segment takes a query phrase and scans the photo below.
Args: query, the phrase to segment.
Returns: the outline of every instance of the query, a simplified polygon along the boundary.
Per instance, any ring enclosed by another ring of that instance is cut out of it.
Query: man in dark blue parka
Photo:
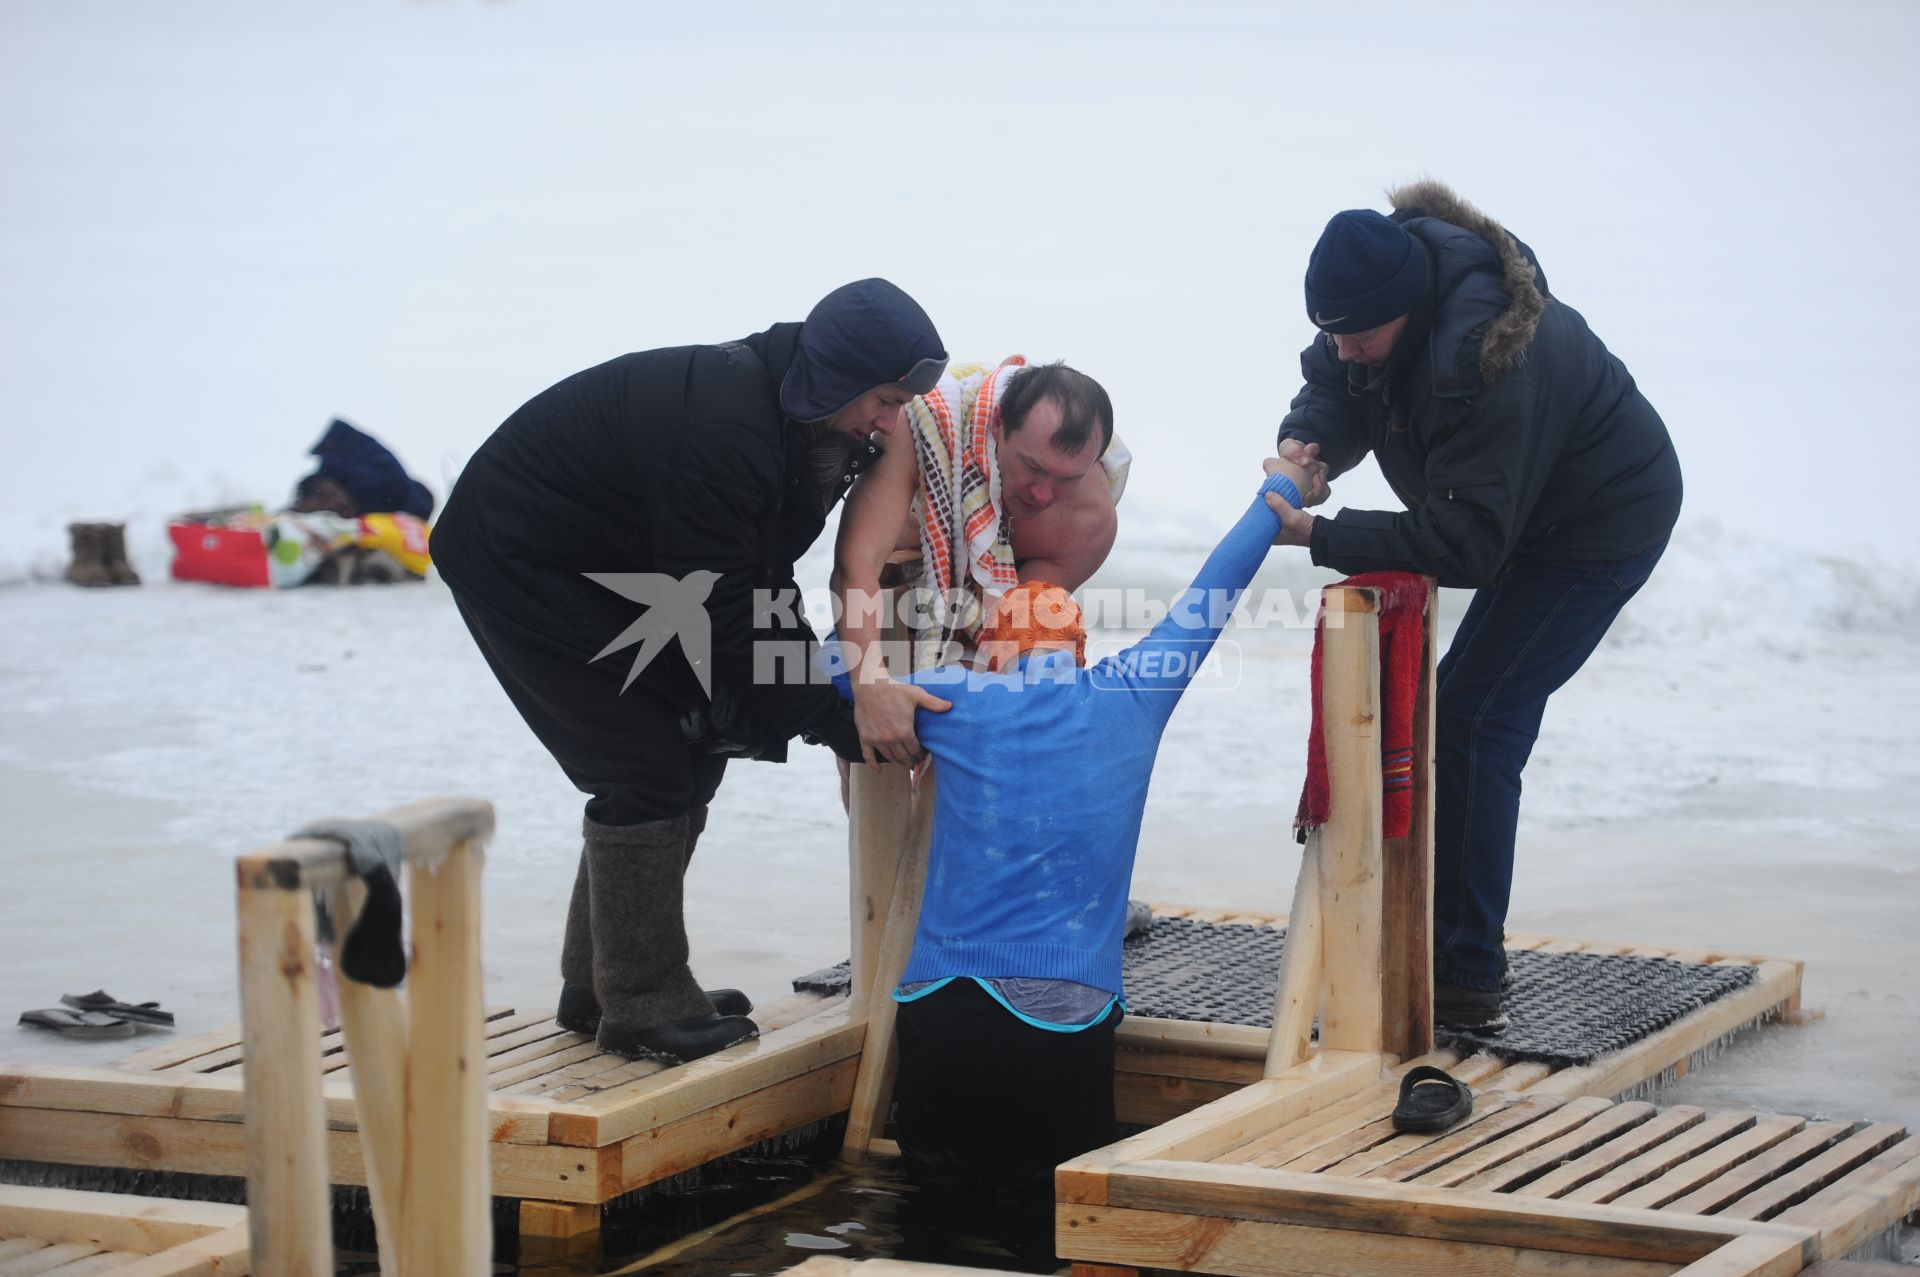
[[[1663,421],[1579,313],[1552,295],[1532,250],[1439,182],[1425,181],[1392,192],[1392,216],[1357,209],[1336,214],[1312,252],[1306,276],[1307,314],[1323,335],[1301,355],[1305,384],[1278,430],[1282,457],[1321,465],[1323,478],[1337,477],[1372,452],[1404,511],[1341,510],[1333,519],[1282,508],[1282,543],[1308,546],[1313,562],[1348,574],[1389,569],[1422,573],[1476,593],[1436,674],[1435,1018],[1458,1027],[1500,1026],[1505,929],[1523,768],[1538,734],[1546,702],[1587,660],[1620,610],[1652,572],[1677,518],[1683,492],[1679,464]],[[1325,498],[1322,482],[1307,503]]]

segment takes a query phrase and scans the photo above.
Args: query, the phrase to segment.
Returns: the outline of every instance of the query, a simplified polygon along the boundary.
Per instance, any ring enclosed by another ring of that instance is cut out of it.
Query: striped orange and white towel
[[[970,638],[981,622],[983,603],[1018,584],[1018,571],[1003,503],[994,427],[1006,385],[1029,366],[1026,357],[1015,354],[993,368],[977,362],[950,368],[933,391],[913,399],[906,412],[921,475],[915,505],[919,519],[924,586],[930,590],[934,628],[923,632],[916,646],[915,668],[937,660],[951,637]],[[1117,505],[1132,456],[1116,436],[1101,459],[1109,491]]]

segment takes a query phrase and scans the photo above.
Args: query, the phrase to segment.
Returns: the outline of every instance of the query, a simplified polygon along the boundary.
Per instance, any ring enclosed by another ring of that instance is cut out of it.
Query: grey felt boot
[[[563,983],[555,1018],[557,1024],[568,1031],[590,1035],[598,1033],[602,1010],[593,990],[593,950],[588,857],[583,847],[568,912],[560,965]],[[716,1012],[723,1016],[747,1016],[754,1007],[745,992],[731,988],[705,991]],[[708,806],[702,805],[689,809],[686,859],[690,862],[696,843],[707,822]]]
[[[608,826],[587,820],[585,842],[592,949],[592,985],[603,1012],[596,1039],[604,1052],[679,1062],[703,1056],[758,1035],[753,1021],[740,1016],[719,1016],[687,968],[688,944],[684,928],[682,882],[687,858],[689,819],[684,816],[629,826]]]
[[[723,1016],[748,1016],[754,1005],[742,990],[729,988],[704,990],[717,1013]],[[698,841],[708,823],[709,805],[702,804],[688,809],[688,835],[685,863],[689,868]]]
[[[588,855],[583,846],[566,920],[560,964],[563,984],[554,1020],[563,1030],[590,1035],[597,1033],[602,1012],[593,989],[593,956]]]

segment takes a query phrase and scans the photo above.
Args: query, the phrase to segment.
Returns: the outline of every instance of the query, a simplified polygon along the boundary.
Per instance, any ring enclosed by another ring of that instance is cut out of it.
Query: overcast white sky
[[[1121,548],[1173,520],[1210,528],[1240,497],[1298,380],[1304,258],[1326,217],[1415,175],[1442,177],[1532,244],[1553,286],[1627,362],[1674,432],[1688,479],[1687,517],[1771,536],[1798,550],[1912,558],[1920,539],[1905,498],[1920,462],[1912,411],[1920,274],[1913,221],[1920,185],[1920,7],[1900,3],[1511,5],[597,3],[332,0],[327,4],[0,0],[0,500],[7,510],[111,514],[162,461],[193,483],[279,500],[331,414],[342,414],[389,442],[435,490],[508,411],[559,377],[628,349],[736,337],[803,312],[834,284],[882,273],[920,298],[957,357],[1063,356],[1107,382],[1137,461]],[[1390,501],[1370,468],[1335,494],[1350,505]]]

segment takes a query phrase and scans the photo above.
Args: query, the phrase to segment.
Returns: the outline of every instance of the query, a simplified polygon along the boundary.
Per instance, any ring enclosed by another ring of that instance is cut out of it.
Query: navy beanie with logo
[[[780,388],[781,408],[797,422],[822,421],[880,385],[897,384],[917,396],[934,388],[946,367],[948,356],[930,317],[909,295],[885,279],[869,278],[836,288],[815,306],[802,326],[797,351]]]
[[[1336,214],[1329,222],[1311,253],[1305,279],[1305,296],[1309,319],[1326,333],[1346,335],[1370,331],[1414,310],[1424,300],[1427,288],[1428,252],[1416,237],[1384,215],[1371,210],[1347,210]]]

